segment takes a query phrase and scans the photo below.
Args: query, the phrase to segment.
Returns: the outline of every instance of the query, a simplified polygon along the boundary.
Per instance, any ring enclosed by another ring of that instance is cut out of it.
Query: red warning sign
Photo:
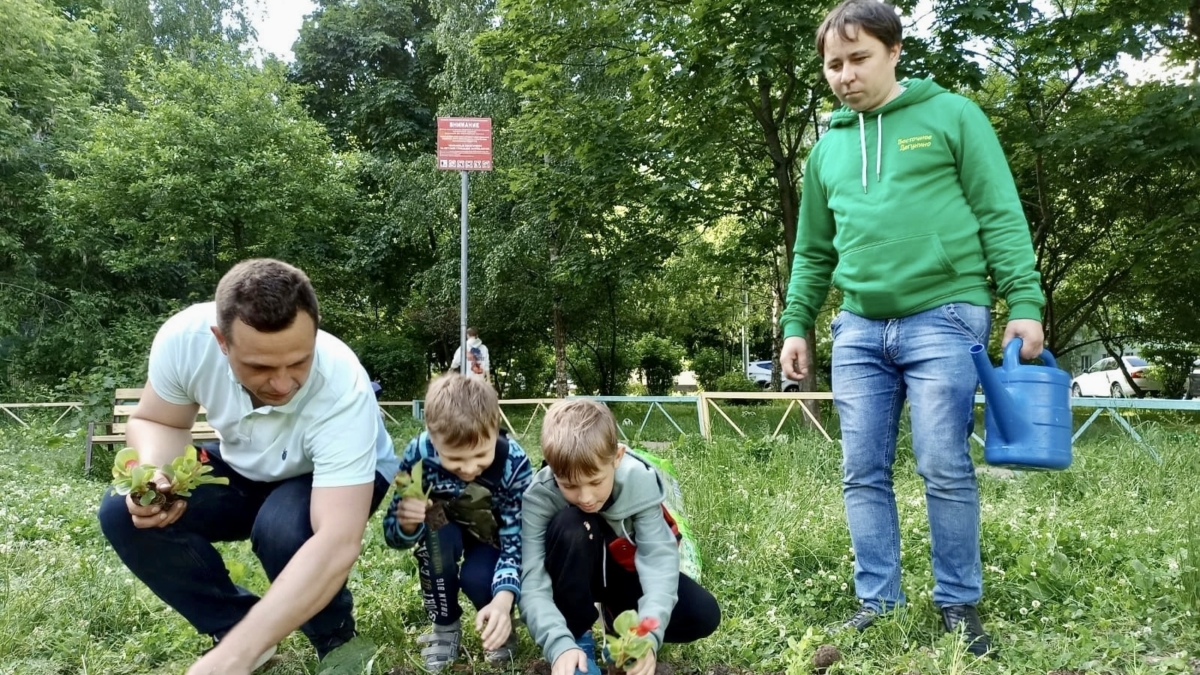
[[[437,137],[437,166],[438,170],[471,171],[489,171],[493,170],[492,157],[492,127],[490,118],[449,118],[439,117]]]

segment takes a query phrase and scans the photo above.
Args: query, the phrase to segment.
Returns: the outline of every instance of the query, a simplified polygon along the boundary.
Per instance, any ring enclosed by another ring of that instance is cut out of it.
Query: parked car
[[[1189,376],[1185,394],[1185,399],[1200,399],[1200,359],[1196,359],[1193,364],[1192,370]]]
[[[1136,356],[1124,356],[1123,361],[1131,379],[1136,382],[1142,394],[1136,394],[1129,379],[1125,378],[1115,359],[1108,357],[1100,360],[1085,372],[1073,379],[1071,391],[1073,396],[1094,396],[1119,398],[1161,392],[1162,384],[1148,377],[1145,371],[1150,367],[1146,361]]]
[[[769,388],[771,381],[773,369],[773,361],[769,360],[761,360],[748,362],[746,373],[747,377],[754,381],[759,387],[765,389]],[[781,389],[785,392],[792,392],[799,391],[800,387],[800,383],[794,380],[783,378],[781,382]]]

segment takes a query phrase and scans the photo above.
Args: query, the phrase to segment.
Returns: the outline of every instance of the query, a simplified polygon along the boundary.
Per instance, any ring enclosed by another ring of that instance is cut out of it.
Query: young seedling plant
[[[411,475],[402,472],[398,473],[394,480],[394,484],[400,492],[401,499],[413,498],[428,503],[431,492],[431,488],[424,487],[423,478],[423,460],[418,460],[411,469]],[[426,526],[431,531],[436,531],[446,524],[447,520],[444,510],[440,504],[434,504],[426,509]]]
[[[612,660],[608,665],[608,675],[621,675],[640,659],[648,655],[653,648],[653,640],[648,635],[659,627],[659,620],[650,616],[639,620],[636,610],[627,610],[616,617],[613,627],[617,635],[610,635],[607,644]]]
[[[393,482],[394,486],[400,493],[401,498],[413,498],[421,500],[427,500],[431,491],[423,486],[423,460],[418,460],[411,469],[411,473],[398,472]]]
[[[161,469],[171,482],[169,490],[161,493],[153,480],[159,467],[140,462],[138,451],[133,448],[125,448],[114,457],[112,486],[117,494],[131,496],[141,506],[159,505],[166,510],[178,499],[190,497],[193,491],[201,485],[210,484],[229,485],[229,478],[208,476],[213,471],[213,467],[201,461],[195,446],[187,446],[183,454]]]

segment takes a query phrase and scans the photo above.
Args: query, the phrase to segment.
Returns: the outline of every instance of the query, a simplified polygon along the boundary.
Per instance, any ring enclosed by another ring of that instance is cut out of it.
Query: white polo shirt
[[[383,423],[367,373],[347,344],[323,331],[318,331],[310,377],[286,405],[254,408],[249,395],[237,380],[210,327],[217,325],[216,304],[211,302],[191,306],[168,319],[155,336],[149,359],[149,379],[156,393],[167,402],[181,405],[198,404],[206,408],[208,421],[220,438],[222,459],[238,473],[254,481],[272,482],[312,473],[314,487],[338,487],[371,483],[378,472],[390,483],[398,468],[398,459]]]

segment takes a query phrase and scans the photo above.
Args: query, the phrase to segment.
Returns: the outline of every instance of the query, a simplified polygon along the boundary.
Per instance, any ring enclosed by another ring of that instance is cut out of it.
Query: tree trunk
[[[779,318],[786,301],[786,280],[790,279],[791,263],[793,256],[791,248],[786,248],[784,257],[787,262],[787,275],[778,269],[778,256],[775,257],[777,270],[776,282],[773,286],[773,300],[772,321],[773,343],[776,361],[781,351],[783,339]],[[804,336],[808,346],[806,353],[806,362],[801,366],[807,369],[808,377],[800,381],[798,387],[801,392],[817,391],[817,373],[815,367],[815,356],[817,345],[815,329],[810,329]],[[816,400],[807,400],[802,403],[817,421],[821,420],[821,408]],[[806,416],[801,416],[801,424],[811,425],[812,421]]]
[[[603,381],[607,382],[607,390],[600,393],[607,395],[618,395],[620,385],[625,384],[618,381],[618,374],[624,370],[620,367],[618,353],[618,335],[617,300],[614,293],[615,281],[608,283],[606,290],[609,308],[609,324],[610,332],[608,373]]]
[[[566,347],[565,328],[561,308],[561,297],[556,295],[553,305],[553,321],[555,364],[555,395],[560,398],[566,398],[569,392],[567,372]]]
[[[767,78],[759,78],[759,103],[755,116],[763,131],[767,150],[772,160],[772,170],[777,190],[782,225],[787,273],[776,275],[781,281],[790,278],[791,267],[797,234],[798,217],[800,197],[794,172],[796,157],[784,144],[776,118],[771,93],[771,81]],[[800,391],[814,391],[816,375],[814,367],[816,344],[815,331],[811,330],[805,335],[808,344],[807,361],[808,377],[799,383]],[[773,345],[782,342],[778,320],[786,294],[786,284],[782,283],[776,286],[772,317]],[[813,414],[819,421],[819,408],[814,401],[807,401],[803,403]],[[778,119],[785,118],[787,103],[783,103]],[[777,363],[781,344],[775,351],[774,359]],[[805,424],[810,421],[805,416]]]
[[[1200,0],[1193,0],[1190,5],[1188,12],[1189,15],[1188,28],[1189,33],[1198,41],[1200,41]],[[1200,63],[1196,66],[1200,70]]]
[[[773,361],[771,384],[771,391],[780,391],[783,379],[780,358],[783,340],[779,320],[783,303],[779,293],[779,286],[776,282],[772,287],[771,324],[771,338]]]
[[[552,311],[554,349],[555,367],[555,393],[558,398],[566,398],[569,393],[567,377],[567,367],[565,325],[562,309],[562,296],[560,291],[556,288],[554,292]],[[555,266],[559,256],[557,244],[553,243],[551,247],[550,255],[551,269]]]

